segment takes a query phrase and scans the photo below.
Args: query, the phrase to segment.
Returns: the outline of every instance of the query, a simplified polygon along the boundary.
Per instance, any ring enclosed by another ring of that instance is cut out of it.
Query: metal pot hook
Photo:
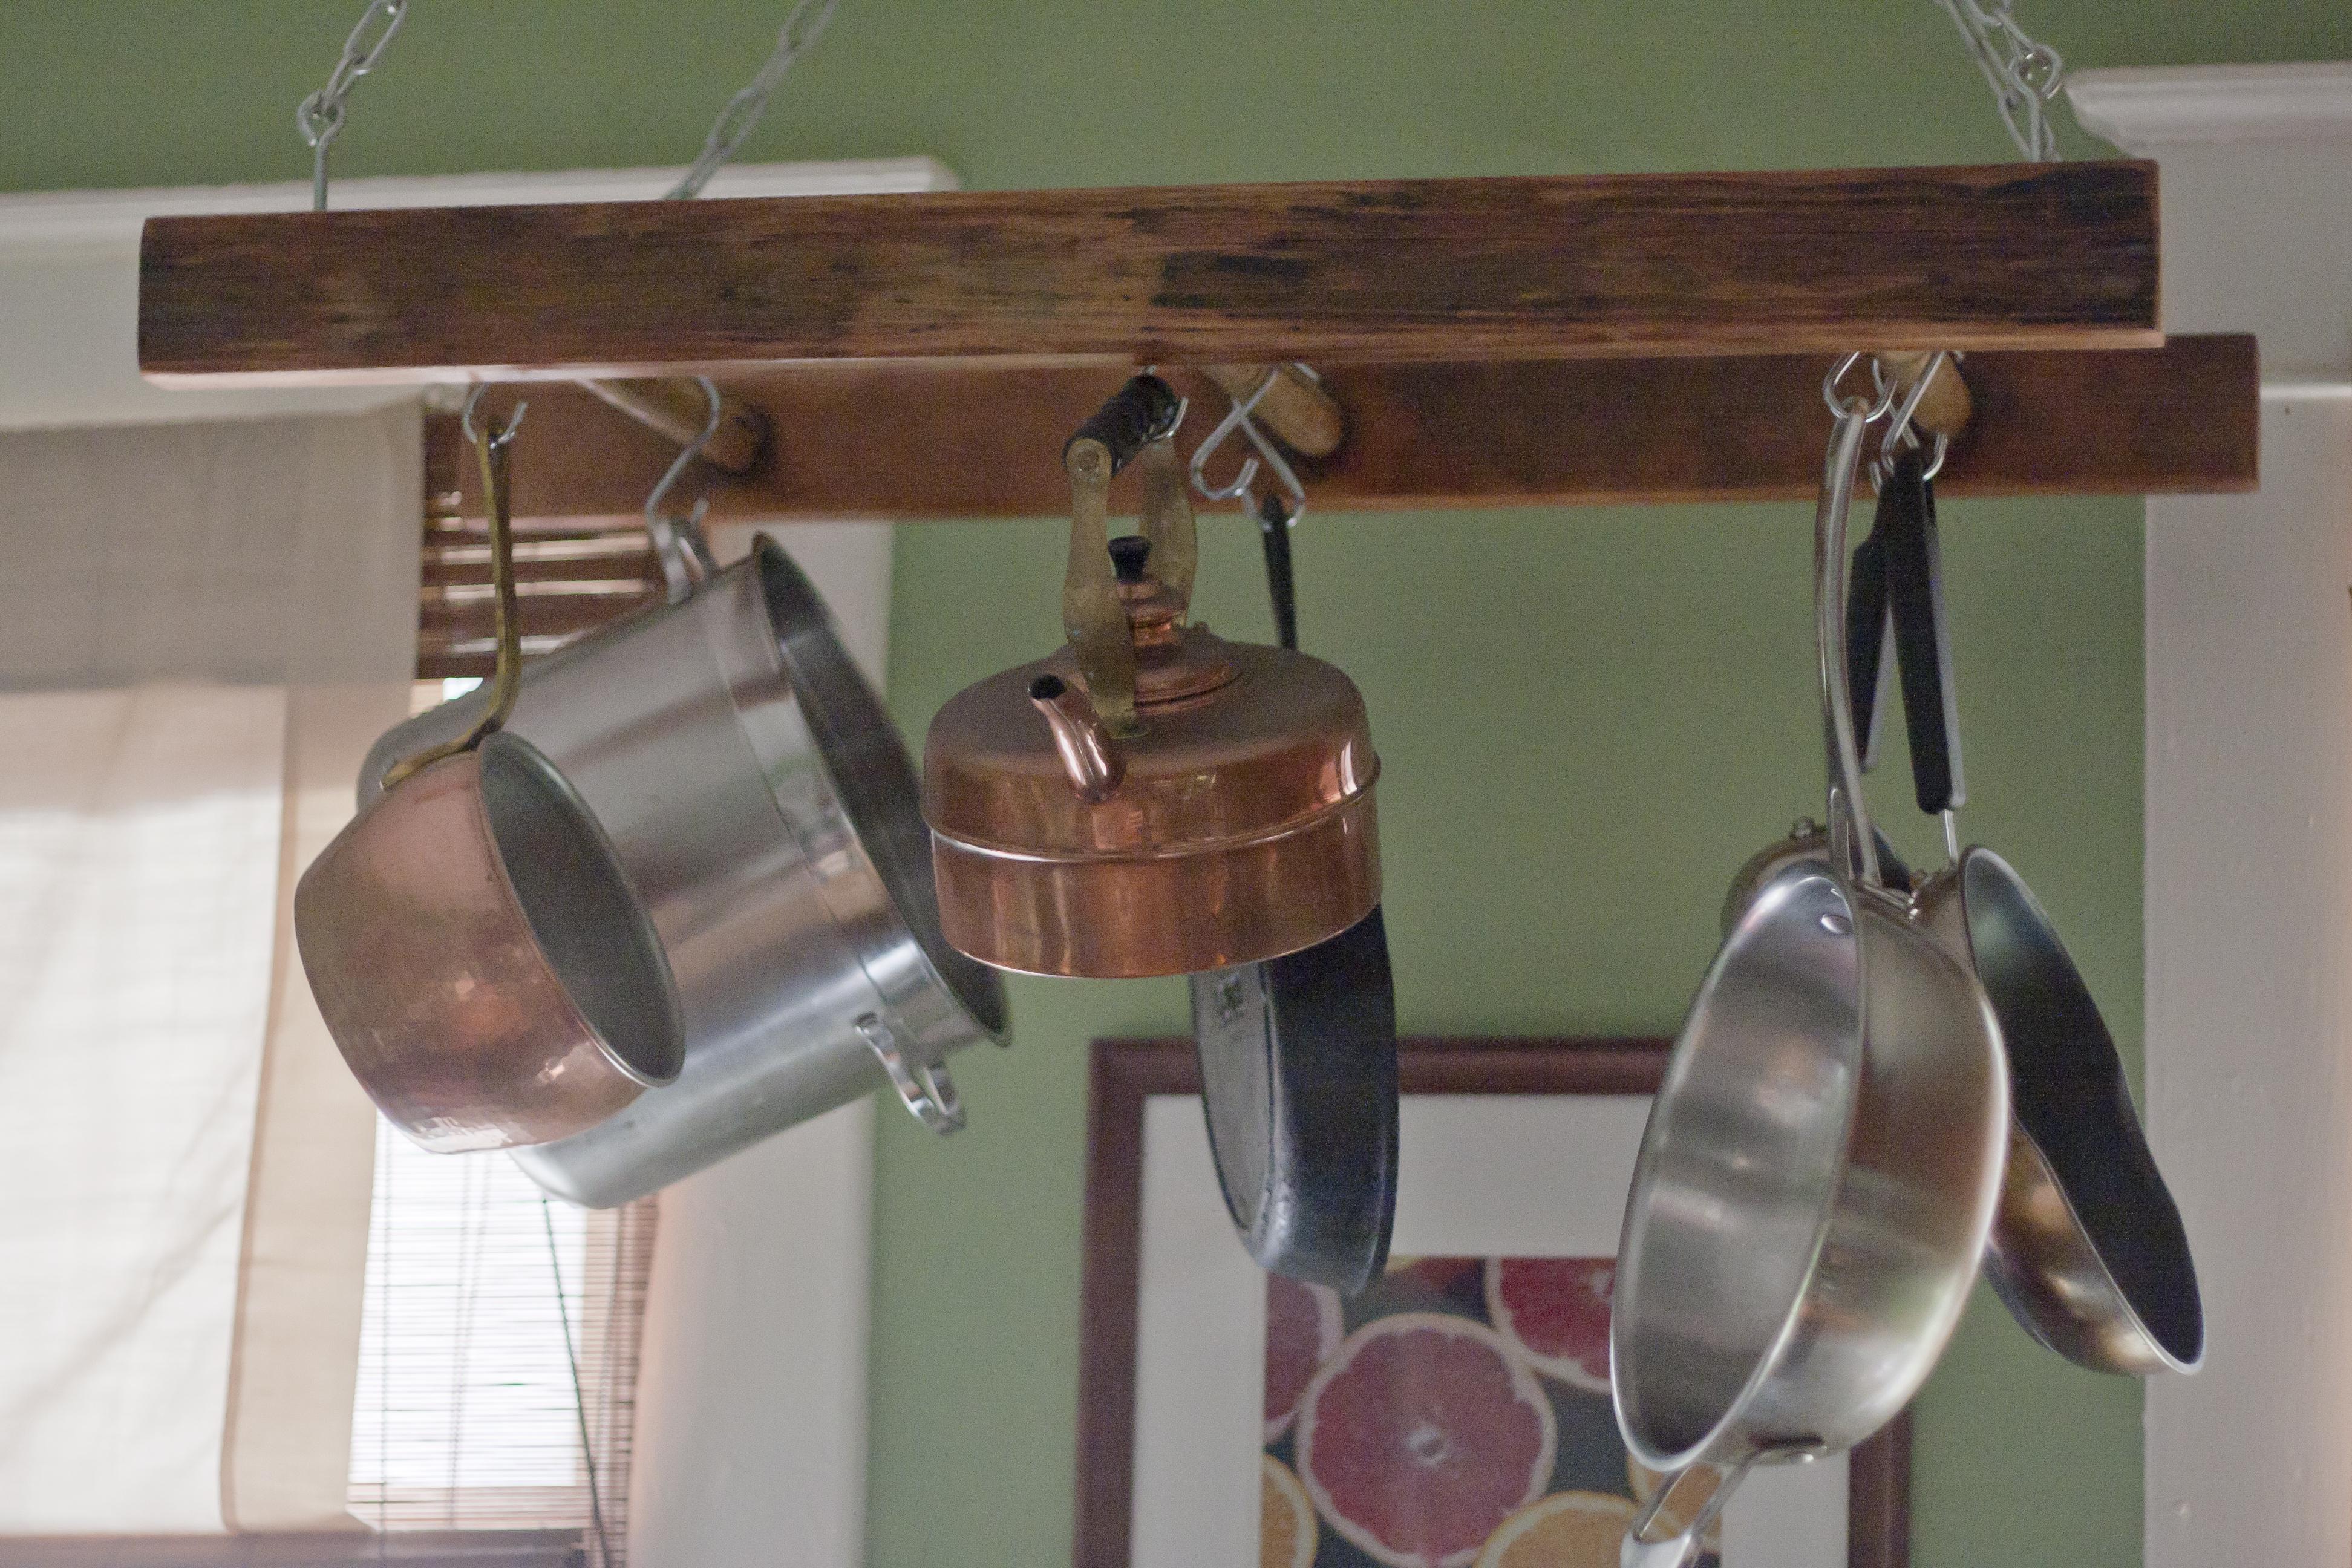
[[[698,499],[689,515],[676,518],[663,510],[663,502],[688,466],[701,454],[722,423],[723,404],[714,384],[709,377],[695,377],[706,398],[709,411],[705,424],[695,439],[680,451],[649,493],[644,506],[646,528],[664,574],[668,604],[684,603],[697,585],[716,573],[717,565],[701,527],[709,508],[708,497]]]
[[[1204,499],[1214,500],[1240,500],[1254,515],[1259,510],[1252,489],[1263,463],[1272,470],[1288,500],[1288,518],[1293,523],[1306,510],[1306,494],[1300,480],[1277,447],[1258,426],[1252,416],[1280,376],[1282,366],[1270,363],[1255,385],[1244,395],[1233,399],[1227,414],[1202,439],[1189,462],[1192,483]],[[1245,456],[1234,479],[1222,487],[1212,485],[1205,477],[1207,461],[1237,430],[1246,437],[1257,455]],[[1289,367],[1318,384],[1321,378],[1306,363],[1295,362]]]

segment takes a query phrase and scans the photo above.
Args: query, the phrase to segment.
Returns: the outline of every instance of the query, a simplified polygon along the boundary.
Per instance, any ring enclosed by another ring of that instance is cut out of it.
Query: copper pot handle
[[[1136,714],[1136,663],[1128,618],[1117,595],[1107,527],[1109,483],[1119,468],[1168,437],[1182,416],[1182,400],[1157,375],[1132,377],[1066,442],[1062,458],[1073,488],[1073,521],[1063,595],[1064,628],[1097,717],[1113,737],[1132,737],[1141,731]],[[1183,501],[1183,533],[1191,534],[1191,510]]]
[[[492,421],[482,430],[474,429],[473,414],[488,387],[482,384],[469,396],[460,424],[476,448],[488,514],[489,555],[493,587],[496,658],[489,702],[473,726],[460,737],[427,747],[385,769],[382,785],[387,791],[435,762],[472,750],[506,722],[519,691],[520,641],[511,535],[510,446],[528,405],[520,403],[505,422]]]

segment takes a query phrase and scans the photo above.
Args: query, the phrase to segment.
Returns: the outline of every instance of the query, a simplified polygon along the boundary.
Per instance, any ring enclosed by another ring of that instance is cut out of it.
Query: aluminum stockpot
[[[886,712],[851,663],[812,585],[781,548],[761,538],[750,557],[697,585],[683,602],[652,608],[528,666],[509,728],[535,739],[574,781],[646,900],[676,977],[685,1016],[685,1065],[676,1082],[591,1130],[520,1154],[517,1162],[545,1189],[581,1204],[604,1207],[640,1197],[761,1139],[890,1083],[915,1113],[942,1131],[961,1123],[961,1110],[941,1063],[952,1050],[1004,1034],[1007,1012],[1001,980],[941,940],[914,770]],[[458,731],[475,697],[445,706],[387,736],[372,755],[362,787],[427,728]]]
[[[1989,848],[1971,847],[1921,888],[1916,917],[1958,960],[1973,967],[1994,1008],[2008,1045],[2014,1120],[2000,1202],[1985,1258],[1986,1278],[2021,1324],[2052,1350],[2091,1370],[2137,1376],[2197,1370],[2205,1351],[2201,1300],[2185,1226],[2151,1154],[2131,1103],[2118,1053],[2084,982],[2030,889],[2008,863]]]
[[[578,794],[540,750],[512,734],[492,733],[476,749],[436,761],[370,803],[302,874],[294,900],[299,952],[323,1018],[355,1077],[385,1116],[425,1148],[446,1152],[531,1144],[578,1133],[678,1075],[684,1050],[680,1004],[658,939],[608,839]]]

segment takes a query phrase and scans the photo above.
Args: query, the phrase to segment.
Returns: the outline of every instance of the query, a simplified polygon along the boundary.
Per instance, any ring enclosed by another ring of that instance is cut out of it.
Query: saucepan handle
[[[1832,764],[1827,811],[1833,866],[1858,866],[1864,882],[1883,887],[1873,826],[1863,790],[1862,766],[1855,731],[1847,642],[1847,522],[1864,438],[1870,422],[1884,411],[1885,399],[1876,406],[1861,398],[1840,398],[1837,380],[1860,356],[1849,354],[1824,383],[1824,396],[1837,417],[1826,458],[1816,521],[1814,563],[1817,655],[1827,748]]]
[[[1705,1536],[1746,1474],[1765,1454],[1756,1450],[1730,1467],[1702,1461],[1661,1477],[1649,1501],[1637,1514],[1620,1544],[1620,1568],[1685,1568],[1696,1559]],[[1716,1488],[1682,1531],[1670,1536],[1652,1540],[1647,1533],[1670,1497],[1685,1479],[1699,1473],[1713,1473],[1718,1478]]]

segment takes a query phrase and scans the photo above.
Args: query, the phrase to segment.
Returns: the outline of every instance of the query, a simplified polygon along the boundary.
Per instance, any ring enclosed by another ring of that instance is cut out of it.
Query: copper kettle
[[[959,951],[998,968],[1041,974],[1119,978],[1193,973],[1272,959],[1328,939],[1360,921],[1381,900],[1373,788],[1379,767],[1360,693],[1337,668],[1290,649],[1228,642],[1187,617],[1197,547],[1193,516],[1171,437],[1183,405],[1165,382],[1149,374],[1130,380],[1065,447],[1075,506],[1063,603],[1067,646],[1046,658],[992,676],[956,695],[932,721],[925,750],[923,791],[944,935]],[[1107,538],[1109,480],[1134,460],[1145,490],[1139,534]]]

